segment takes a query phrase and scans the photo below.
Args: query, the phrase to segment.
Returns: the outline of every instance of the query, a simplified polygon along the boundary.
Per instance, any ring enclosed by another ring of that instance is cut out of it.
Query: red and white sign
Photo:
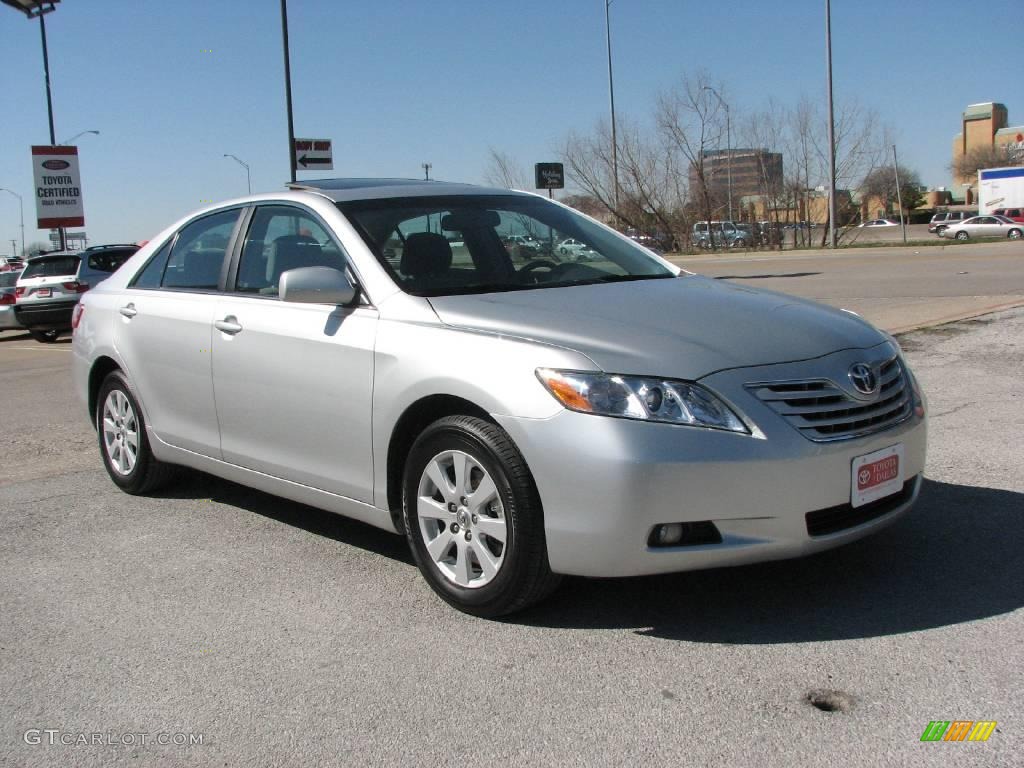
[[[32,146],[32,154],[38,227],[42,229],[84,226],[85,222],[78,159],[78,148],[73,146]]]
[[[898,444],[854,459],[852,465],[851,498],[851,506],[855,508],[895,493],[901,490],[904,482],[903,473],[903,444]]]

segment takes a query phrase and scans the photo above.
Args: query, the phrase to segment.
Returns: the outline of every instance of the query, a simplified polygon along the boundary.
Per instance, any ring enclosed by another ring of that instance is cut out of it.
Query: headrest
[[[437,233],[422,232],[409,235],[405,241],[400,264],[400,271],[404,274],[414,277],[441,274],[448,270],[452,262],[452,252],[451,247],[447,239]]]

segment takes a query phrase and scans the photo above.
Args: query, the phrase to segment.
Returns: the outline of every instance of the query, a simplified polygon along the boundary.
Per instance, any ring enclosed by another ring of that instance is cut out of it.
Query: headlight
[[[565,407],[580,412],[667,423],[705,427],[749,434],[749,430],[735,412],[713,393],[698,384],[674,380],[546,369],[536,370],[537,376],[552,395]]]

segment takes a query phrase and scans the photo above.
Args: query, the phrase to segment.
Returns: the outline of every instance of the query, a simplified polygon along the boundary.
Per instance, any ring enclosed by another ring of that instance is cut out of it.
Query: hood
[[[719,370],[810,359],[843,349],[872,347],[886,340],[879,331],[850,313],[791,296],[688,274],[677,278],[472,295],[429,298],[441,321],[452,326],[531,339],[572,349],[586,355],[606,372],[697,379]]]

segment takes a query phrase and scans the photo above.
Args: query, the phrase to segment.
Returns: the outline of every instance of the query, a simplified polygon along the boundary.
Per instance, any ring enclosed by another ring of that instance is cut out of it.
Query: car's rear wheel
[[[944,226],[940,226],[935,229],[935,234],[942,236],[945,231],[948,228]]]
[[[1008,239],[1021,239],[1022,235],[1022,231],[1017,229],[1011,229],[1008,233]]]
[[[175,476],[176,467],[159,461],[153,455],[148,442],[143,416],[128,381],[120,371],[114,371],[107,376],[99,390],[96,403],[96,425],[101,456],[105,467],[112,481],[123,490],[131,494],[143,494],[159,489]]]
[[[527,465],[508,435],[499,426],[475,417],[453,416],[434,421],[415,441],[406,464],[403,487],[403,510],[406,533],[416,562],[431,588],[445,601],[464,612],[490,618],[520,610],[544,598],[558,585],[559,577],[551,573],[548,563],[540,499]]]
[[[52,343],[56,342],[60,335],[60,331],[56,330],[42,330],[28,329],[28,332],[32,338],[41,343]]]
[[[963,241],[969,240],[969,234],[965,231],[961,231],[956,233],[956,239]]]

